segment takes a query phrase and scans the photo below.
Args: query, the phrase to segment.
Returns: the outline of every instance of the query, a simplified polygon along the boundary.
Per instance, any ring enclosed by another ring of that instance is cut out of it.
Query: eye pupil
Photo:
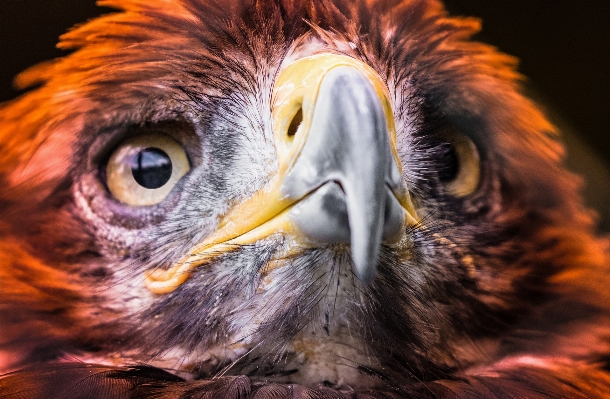
[[[454,146],[448,143],[445,153],[443,155],[443,166],[439,172],[439,178],[441,182],[446,183],[453,181],[458,176],[459,170],[459,163],[458,156],[456,150]]]
[[[156,189],[162,187],[169,181],[172,174],[172,163],[170,157],[163,151],[157,148],[151,148],[140,150],[133,159],[131,167],[133,176],[136,182],[143,187],[149,189]]]

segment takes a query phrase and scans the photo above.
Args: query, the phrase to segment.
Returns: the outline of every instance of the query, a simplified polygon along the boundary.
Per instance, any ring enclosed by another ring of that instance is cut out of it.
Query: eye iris
[[[172,174],[172,162],[168,155],[163,151],[157,148],[146,148],[142,150],[133,158],[131,167],[133,176],[136,182],[143,187],[149,189],[156,189],[165,185],[169,180]]]

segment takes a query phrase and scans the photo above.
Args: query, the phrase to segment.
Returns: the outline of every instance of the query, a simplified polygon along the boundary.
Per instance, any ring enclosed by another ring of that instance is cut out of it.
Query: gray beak
[[[290,210],[290,216],[299,231],[310,240],[317,243],[350,243],[355,275],[364,283],[370,283],[375,278],[380,250],[382,242],[394,243],[400,239],[405,229],[405,210],[396,197],[406,192],[392,151],[386,119],[379,97],[369,79],[357,69],[347,66],[341,66],[330,70],[321,82],[306,142],[282,185],[282,191],[287,197],[301,200]]]

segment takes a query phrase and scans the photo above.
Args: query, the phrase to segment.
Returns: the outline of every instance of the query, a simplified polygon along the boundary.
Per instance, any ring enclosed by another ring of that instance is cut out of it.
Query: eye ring
[[[126,204],[136,206],[149,206],[157,204],[163,201],[182,177],[190,170],[190,164],[184,149],[180,144],[173,139],[163,134],[149,134],[130,138],[122,142],[111,154],[106,165],[106,184],[111,194],[119,201]]]
[[[475,192],[479,185],[481,174],[481,162],[479,153],[476,145],[468,136],[459,132],[454,128],[444,130],[441,136],[443,140],[451,146],[449,151],[452,157],[455,157],[456,165],[456,170],[451,173],[451,178],[441,182],[445,185],[445,189],[449,194],[459,198],[465,197]]]

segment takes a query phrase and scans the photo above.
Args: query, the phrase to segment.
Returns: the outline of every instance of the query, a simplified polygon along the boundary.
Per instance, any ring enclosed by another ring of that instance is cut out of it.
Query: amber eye
[[[441,136],[446,143],[443,155],[443,164],[439,172],[439,179],[445,186],[446,191],[450,194],[457,197],[464,197],[473,193],[478,187],[481,173],[480,168],[480,157],[476,146],[469,137],[459,132],[457,129],[450,128],[444,130]]]
[[[110,156],[106,169],[106,182],[109,190],[117,200],[130,205],[143,206],[148,206],[160,203],[170,192],[177,183],[190,169],[189,161],[183,148],[178,142],[164,135],[158,134],[151,134],[128,139],[119,145]]]

